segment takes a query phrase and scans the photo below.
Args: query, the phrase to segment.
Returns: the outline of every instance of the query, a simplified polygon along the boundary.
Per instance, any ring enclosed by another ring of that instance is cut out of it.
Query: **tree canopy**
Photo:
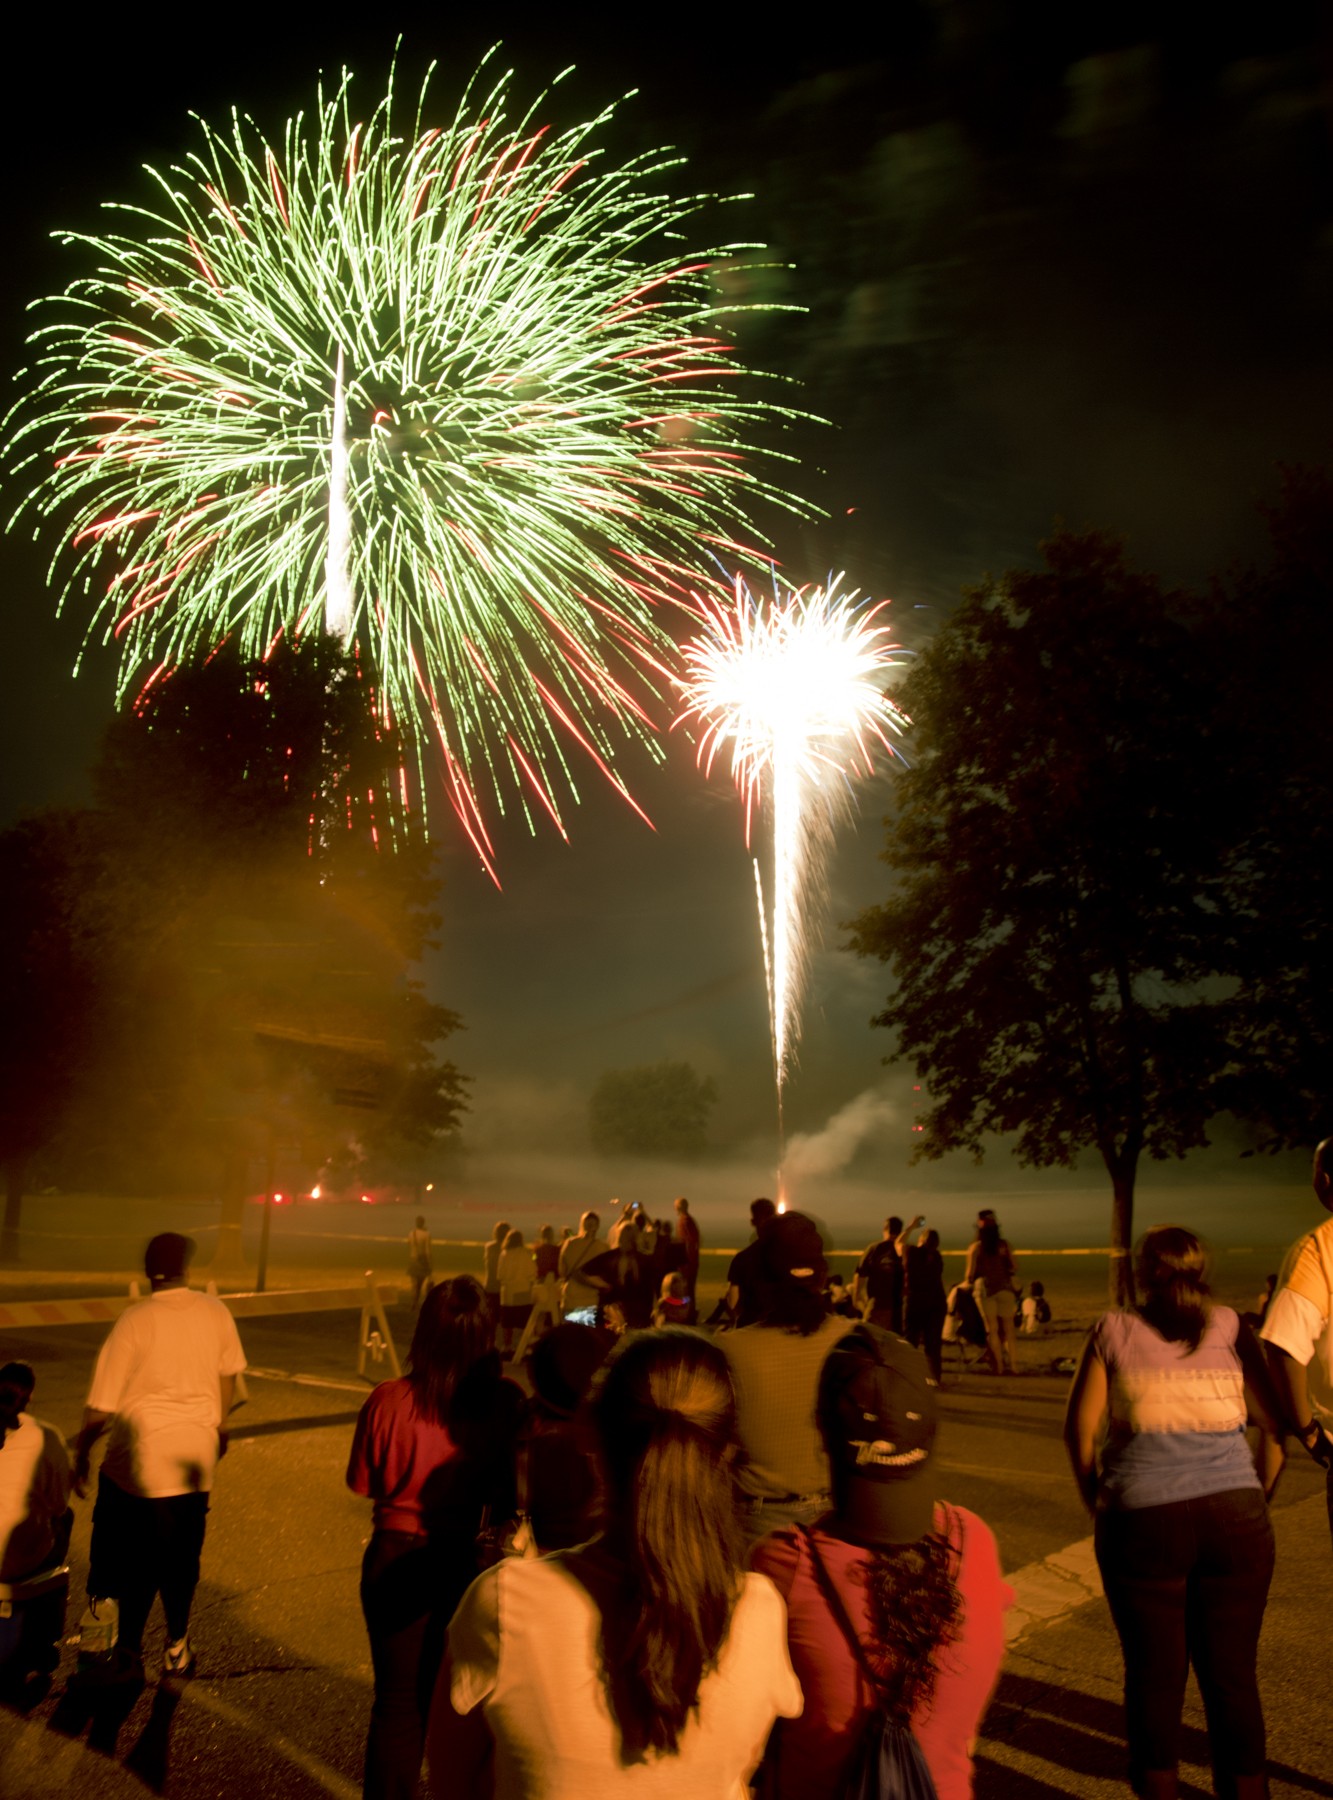
[[[179,669],[109,728],[96,776],[96,839],[104,862],[80,917],[96,936],[101,1009],[94,1033],[83,1015],[70,1028],[90,1069],[83,1093],[79,1139],[124,1180],[221,1189],[224,1205],[220,1254],[238,1256],[242,1200],[279,1161],[311,1178],[326,1163],[383,1165],[450,1130],[465,1108],[466,1078],[435,1049],[462,1022],[428,999],[412,972],[436,922],[428,846],[405,829],[396,780],[398,747],[368,707],[355,662],[330,640],[315,638],[254,665],[225,650],[205,665]]]
[[[1255,1123],[1263,1149],[1310,1148],[1333,1128],[1333,871],[1333,709],[1327,692],[1333,660],[1333,473],[1323,469],[1284,469],[1280,494],[1265,512],[1272,550],[1265,563],[1218,585],[1219,701],[1231,725],[1228,794],[1235,829],[1227,868],[1240,935],[1239,983],[1234,1000],[1235,1069],[1226,1096],[1229,1107]]]
[[[0,1237],[0,1262],[15,1259],[22,1195],[33,1158],[50,1145],[66,1124],[89,1077],[95,1034],[104,1018],[107,986],[93,897],[105,872],[104,845],[96,817],[87,812],[54,811],[27,819],[0,835],[0,1155],[5,1177],[5,1212]]]
[[[713,1080],[699,1076],[689,1062],[664,1061],[605,1073],[596,1082],[589,1103],[589,1125],[593,1146],[600,1154],[693,1160],[705,1154],[708,1118],[717,1097]]]
[[[919,658],[897,695],[912,720],[912,768],[899,780],[884,858],[896,878],[889,899],[851,922],[852,948],[888,963],[895,985],[874,1024],[891,1029],[929,1091],[916,1156],[965,1150],[980,1158],[989,1134],[1012,1135],[1018,1160],[1029,1165],[1071,1164],[1081,1150],[1096,1149],[1112,1179],[1112,1292],[1127,1294],[1135,1178],[1141,1157],[1170,1158],[1201,1144],[1232,1069],[1231,1006],[1239,955],[1225,869],[1231,823],[1210,654],[1197,607],[1129,567],[1118,541],[1098,533],[1059,533],[1043,546],[1044,568],[1011,571],[972,590]]]

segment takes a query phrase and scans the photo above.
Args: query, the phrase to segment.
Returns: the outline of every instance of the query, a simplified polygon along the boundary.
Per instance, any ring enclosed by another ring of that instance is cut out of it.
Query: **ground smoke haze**
[[[844,1171],[864,1144],[882,1128],[892,1125],[899,1116],[898,1108],[887,1094],[880,1090],[869,1089],[856,1096],[833,1115],[820,1131],[794,1133],[788,1143],[783,1172],[790,1199],[799,1204],[798,1188],[803,1179],[830,1176]]]

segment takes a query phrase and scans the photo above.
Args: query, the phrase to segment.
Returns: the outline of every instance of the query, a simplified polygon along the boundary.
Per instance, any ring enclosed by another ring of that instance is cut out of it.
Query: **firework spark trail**
[[[329,463],[328,539],[325,594],[325,627],[345,644],[351,636],[353,620],[353,596],[350,572],[351,526],[347,501],[348,455],[346,436],[345,355],[340,347],[337,353]]]
[[[613,111],[563,130],[508,111],[511,76],[483,79],[482,65],[448,124],[426,128],[430,76],[401,129],[393,86],[366,119],[354,119],[348,79],[289,122],[276,148],[240,114],[166,173],[148,170],[157,198],[111,209],[123,223],[101,235],[59,234],[95,257],[35,330],[28,390],[5,421],[7,471],[29,488],[14,517],[59,533],[52,569],[62,598],[90,596],[90,633],[118,646],[121,696],[229,637],[249,657],[324,620],[359,651],[381,710],[422,747],[437,744],[450,800],[484,863],[491,865],[484,802],[517,799],[529,823],[579,795],[567,758],[575,745],[629,798],[611,760],[627,738],[655,744],[644,716],[675,650],[660,613],[700,584],[701,546],[731,545],[745,560],[751,503],[761,497],[808,512],[748,455],[755,428],[800,414],[734,386],[739,367],[724,333],[749,306],[720,305],[710,268],[720,257],[754,258],[741,243],[685,254],[686,227],[710,196],[671,197],[664,180],[680,159],[659,151],[617,165],[596,142]]]
[[[701,598],[702,631],[683,647],[687,671],[679,722],[699,725],[698,761],[709,773],[719,752],[729,745],[732,775],[744,798],[748,845],[755,813],[767,790],[774,843],[770,932],[757,859],[755,873],[769,994],[781,1158],[784,1090],[800,1037],[800,1004],[809,965],[812,917],[821,893],[836,825],[850,809],[852,775],[872,772],[876,747],[893,755],[889,733],[899,734],[908,721],[884,690],[885,677],[899,662],[880,606],[861,604],[858,591],[841,592],[841,573],[822,587],[793,588],[774,573],[772,599],[757,599],[738,575],[729,604]]]
[[[756,856],[752,859],[755,881],[756,897],[769,1017],[770,1037],[773,1052],[775,1079],[781,1068],[778,1052],[776,1022],[773,1006],[774,984],[762,873],[759,860]],[[778,1126],[780,1144],[784,1136],[781,1083],[778,1079]]]

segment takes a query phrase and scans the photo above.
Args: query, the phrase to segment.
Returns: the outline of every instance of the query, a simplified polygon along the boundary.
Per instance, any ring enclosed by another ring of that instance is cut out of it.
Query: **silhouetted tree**
[[[593,1146],[600,1154],[692,1159],[704,1154],[709,1113],[717,1098],[713,1080],[699,1076],[688,1062],[664,1062],[604,1073],[594,1086],[589,1105],[589,1125]]]
[[[1263,1148],[1311,1147],[1333,1126],[1333,809],[1333,708],[1329,695],[1333,656],[1333,472],[1288,468],[1277,501],[1266,510],[1272,548],[1268,562],[1218,589],[1215,627],[1220,648],[1219,698],[1231,724],[1227,799],[1236,819],[1236,842],[1228,865],[1241,933],[1240,983],[1234,1001],[1235,1071],[1225,1096],[1233,1110],[1257,1124]]]
[[[104,847],[97,820],[88,812],[52,811],[30,817],[0,836],[0,1155],[5,1175],[5,1208],[0,1240],[0,1262],[17,1261],[22,1200],[33,1158],[51,1145],[69,1116],[90,1069],[105,1003],[107,941],[98,905],[98,889],[105,876]]]
[[[980,1159],[989,1134],[1013,1135],[1018,1159],[1028,1165],[1070,1164],[1085,1147],[1097,1150],[1111,1178],[1112,1295],[1129,1294],[1134,1185],[1141,1156],[1174,1157],[1202,1144],[1229,1068],[1228,1001],[1238,953],[1224,867],[1230,825],[1212,677],[1189,601],[1128,568],[1119,542],[1103,535],[1059,533],[1045,546],[1042,570],[1009,572],[968,593],[897,692],[912,721],[910,770],[898,779],[884,857],[896,879],[889,900],[852,921],[852,948],[888,962],[895,985],[874,1024],[891,1029],[930,1092],[916,1154],[932,1159],[962,1148]]]
[[[147,1004],[135,1087],[150,1104],[158,1144],[200,1149],[222,1173],[222,1260],[239,1255],[241,1209],[258,1161],[271,1165],[274,1142],[295,1143],[317,1169],[347,1137],[418,1143],[450,1128],[464,1108],[465,1079],[433,1047],[461,1025],[457,1015],[429,1003],[411,973],[436,924],[428,849],[405,815],[399,794],[397,744],[375,713],[354,659],[328,638],[281,646],[264,663],[248,663],[225,651],[201,667],[180,669],[112,725],[97,774],[97,792],[124,870],[128,910],[138,918],[131,953]]]

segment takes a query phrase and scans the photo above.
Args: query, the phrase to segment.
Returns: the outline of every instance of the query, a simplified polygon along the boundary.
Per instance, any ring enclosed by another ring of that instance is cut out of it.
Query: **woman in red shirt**
[[[770,1577],[787,1600],[789,1653],[805,1699],[800,1718],[779,1721],[765,1756],[765,1800],[821,1800],[837,1791],[868,1736],[878,1734],[882,1708],[914,1733],[941,1800],[969,1800],[973,1792],[971,1746],[998,1675],[1003,1651],[1003,1612],[1014,1596],[1001,1576],[995,1539],[979,1517],[936,1501],[932,1457],[937,1410],[924,1356],[889,1333],[863,1324],[832,1350],[821,1374],[817,1415],[830,1462],[834,1507],[811,1527],[786,1528],[759,1542],[751,1566]],[[863,1658],[875,1675],[873,1688],[863,1669]]]
[[[486,1502],[503,1509],[512,1496],[513,1444],[524,1396],[516,1384],[502,1378],[486,1296],[475,1277],[464,1275],[442,1282],[427,1295],[418,1316],[406,1376],[383,1382],[369,1396],[358,1419],[346,1477],[351,1490],[374,1501],[373,1528],[363,1561],[360,1594],[372,1653],[374,1695],[362,1788],[367,1800],[414,1800],[418,1792],[425,1726],[449,1620],[460,1597],[477,1573],[475,1542]]]

